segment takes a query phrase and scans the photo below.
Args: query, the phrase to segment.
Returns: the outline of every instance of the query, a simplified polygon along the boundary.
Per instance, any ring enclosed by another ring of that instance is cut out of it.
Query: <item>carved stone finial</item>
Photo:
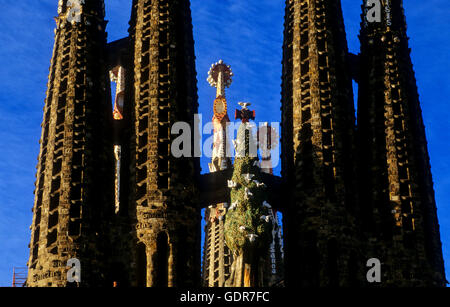
[[[216,97],[220,96],[225,97],[225,88],[231,86],[233,73],[230,66],[225,64],[222,59],[214,64],[212,64],[210,69],[208,73],[208,77],[207,80],[211,86],[217,88],[217,93]]]

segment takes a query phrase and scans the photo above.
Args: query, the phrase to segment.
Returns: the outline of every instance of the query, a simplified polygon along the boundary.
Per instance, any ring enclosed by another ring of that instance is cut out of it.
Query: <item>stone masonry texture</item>
[[[186,157],[176,158],[172,153],[172,142],[178,135],[170,133],[174,122],[187,122],[192,132],[198,107],[193,30],[189,0],[133,0],[128,37],[107,44],[104,0],[59,0],[54,43],[44,109],[35,187],[27,287],[175,287],[224,286],[231,274],[232,255],[224,240],[227,207],[231,202],[227,183],[234,169],[230,159],[227,168],[201,175],[199,158]],[[276,275],[256,283],[265,286],[310,287],[442,287],[446,285],[440,233],[425,131],[416,82],[412,65],[402,1],[381,1],[381,22],[367,21],[366,1],[362,1],[361,54],[352,56],[348,50],[340,0],[286,0],[282,69],[281,177],[261,172],[274,211],[283,213],[283,238],[276,242],[281,254],[266,250],[258,270],[274,269]],[[377,258],[381,263],[381,283],[370,284],[367,280],[367,260]],[[120,72],[119,104],[116,100],[115,121],[113,115],[109,72]],[[201,209],[206,207],[206,239],[204,243],[203,280],[201,274]],[[67,276],[69,261],[79,259],[82,279],[74,282]],[[356,124],[352,79],[359,83],[357,118]],[[192,151],[199,145],[192,140]]]
[[[59,15],[56,19],[55,42],[44,109],[44,114],[35,194],[34,213],[30,250],[28,286],[67,286],[66,273],[66,262],[73,257],[79,259],[83,268],[82,286],[95,286],[105,284],[105,267],[106,259],[105,249],[106,225],[98,222],[109,218],[113,192],[111,182],[112,154],[111,150],[112,140],[108,135],[111,122],[111,105],[109,95],[109,83],[105,64],[101,59],[105,58],[106,39],[103,1],[87,1],[80,11],[80,19],[69,21],[70,11],[66,1],[60,1]]]
[[[285,222],[286,256],[286,282],[288,286],[347,286],[356,284],[358,280],[359,259],[362,251],[358,243],[355,218],[356,208],[356,198],[353,184],[354,178],[353,154],[354,144],[354,112],[352,94],[351,79],[347,71],[347,46],[340,2],[333,0],[288,0],[286,4],[285,26],[283,56],[282,111],[282,175],[293,192],[287,200],[287,218]]]
[[[358,120],[359,124],[358,137],[360,186],[362,219],[368,245],[367,253],[383,261],[382,281],[389,286],[445,286],[445,277],[441,245],[427,145],[415,77],[411,60],[402,1],[392,1],[391,5],[384,1],[383,8],[389,7],[389,15],[383,10],[382,23],[366,23],[364,14],[360,33],[361,51],[360,82],[358,104]]]

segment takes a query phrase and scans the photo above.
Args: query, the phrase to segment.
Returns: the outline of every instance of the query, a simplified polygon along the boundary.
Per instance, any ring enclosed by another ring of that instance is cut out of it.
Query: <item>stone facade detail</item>
[[[230,146],[225,129],[229,122],[225,90],[232,82],[232,69],[221,61],[211,67],[208,80],[217,90],[214,106],[214,150],[208,173],[200,175],[199,158],[193,158],[200,145],[192,141],[190,157],[174,157],[171,143],[180,135],[172,134],[173,123],[187,122],[193,134],[198,104],[193,32],[189,0],[133,0],[128,37],[107,44],[104,0],[54,0],[58,5],[54,45],[44,109],[35,187],[27,284],[31,287],[166,287],[279,286],[296,287],[371,286],[366,277],[368,260],[375,257],[381,261],[382,282],[374,286],[446,286],[442,251],[427,144],[416,83],[411,60],[402,1],[382,1],[382,22],[369,22],[364,0],[360,38],[361,55],[349,55],[340,0],[286,0],[283,53],[281,146],[282,176],[273,176],[270,150],[262,151],[262,161],[245,155],[251,144],[243,128],[234,144],[238,152],[234,166],[227,153]],[[278,138],[267,124],[260,129],[259,145],[277,146]],[[242,120],[244,128],[256,113],[247,109],[248,103],[242,103],[235,117]],[[201,208],[206,208],[206,222],[202,273],[201,268]],[[356,126],[351,78],[359,83],[358,122]],[[67,274],[71,263],[80,264],[81,279],[74,283]],[[116,82],[116,96],[112,104],[110,82]],[[279,211],[283,216],[282,235],[277,215]],[[256,243],[259,236],[264,244],[246,245],[241,242]],[[233,247],[234,259],[228,246]]]
[[[228,204],[229,203],[221,203],[223,204],[211,205],[206,209],[205,218],[205,238],[203,256],[202,284],[206,287],[224,287],[226,281],[230,275],[230,268],[232,261],[232,255],[225,241],[224,234],[224,218]]]
[[[200,284],[200,253],[196,247],[200,239],[200,213],[198,209],[198,194],[195,182],[199,174],[199,159],[189,157],[175,158],[171,153],[171,142],[177,136],[171,134],[172,124],[182,121],[189,123],[193,131],[195,114],[198,109],[194,47],[189,1],[181,0],[170,1],[164,0],[153,1],[139,0],[133,1],[132,14],[130,25],[130,42],[133,53],[131,57],[132,75],[129,79],[129,109],[125,103],[124,117],[129,116],[130,145],[128,161],[122,161],[131,171],[125,184],[130,184],[128,191],[128,211],[133,233],[131,246],[132,272],[136,273],[137,286],[194,286]]]
[[[383,281],[389,286],[445,286],[445,277],[438,221],[426,139],[416,83],[408,46],[408,39],[402,1],[389,1],[382,4],[382,21],[378,23],[368,23],[364,14],[360,37],[361,43],[360,80],[358,110],[359,134],[358,138],[362,221],[368,242],[368,253],[383,261]]]
[[[45,101],[35,195],[34,213],[30,248],[28,286],[67,286],[67,261],[72,258],[78,258],[84,271],[81,286],[92,286],[105,284],[104,274],[107,261],[105,257],[106,249],[103,238],[107,230],[105,225],[97,221],[108,220],[113,199],[111,168],[113,161],[112,150],[112,140],[108,134],[111,128],[111,106],[108,93],[109,89],[106,67],[104,62],[106,41],[103,0],[85,3],[79,2],[79,13],[77,22],[70,22],[68,15],[69,8],[68,1],[61,1],[59,15],[56,19],[55,44],[51,63],[46,102]]]
[[[357,280],[358,259],[360,252],[356,239],[356,224],[355,215],[356,207],[353,184],[354,173],[353,156],[354,112],[351,79],[347,71],[347,46],[340,1],[336,0],[287,0],[286,7],[283,60],[282,105],[282,174],[292,192],[288,200],[287,217],[285,225],[286,243],[286,272],[287,284],[302,286],[342,286],[354,284]]]

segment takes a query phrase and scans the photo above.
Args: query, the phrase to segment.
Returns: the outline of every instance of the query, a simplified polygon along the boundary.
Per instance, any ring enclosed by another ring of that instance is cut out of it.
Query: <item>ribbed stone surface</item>
[[[129,186],[128,197],[128,212],[132,226],[131,261],[131,285],[164,286],[194,286],[200,284],[200,228],[200,215],[196,184],[199,173],[199,162],[197,158],[175,158],[171,153],[171,144],[176,135],[171,135],[172,124],[181,121],[189,123],[194,132],[194,116],[198,108],[193,34],[189,0],[173,1],[162,0],[156,1],[137,0],[133,2],[132,13],[130,24],[130,39],[133,52],[130,71],[134,74],[129,80],[129,115],[131,119],[129,153],[129,168],[131,172],[127,177]]]
[[[402,1],[391,1],[389,17],[383,5],[382,23],[366,23],[364,14],[361,32],[361,60],[358,110],[360,163],[360,180],[362,219],[368,242],[368,253],[380,259],[383,264],[382,286],[444,286],[445,278],[438,221],[426,139],[414,73],[411,60]]]
[[[355,201],[353,153],[354,115],[351,80],[348,73],[347,58],[347,46],[340,1],[336,0],[287,0],[286,7],[283,57],[282,108],[282,175],[287,181],[289,191],[292,191],[285,220],[287,275],[287,286],[345,286],[353,284],[362,276],[357,272],[361,268],[359,243],[356,239],[355,217],[356,205]]]
[[[60,1],[59,15],[56,20],[55,44],[51,63],[47,94],[44,109],[40,152],[38,160],[33,223],[30,250],[28,286],[66,286],[67,261],[71,258],[80,259],[82,272],[81,286],[97,286],[107,283],[104,274],[107,263],[105,256],[105,247],[107,224],[98,222],[107,219],[112,212],[113,190],[111,139],[111,108],[106,67],[104,63],[106,40],[103,1],[98,1],[87,1],[85,5],[78,6],[77,18],[68,20],[68,16],[72,16],[71,9],[67,7],[67,1]]]

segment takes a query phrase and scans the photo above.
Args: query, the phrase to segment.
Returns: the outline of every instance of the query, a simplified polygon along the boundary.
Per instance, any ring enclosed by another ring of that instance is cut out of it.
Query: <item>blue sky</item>
[[[13,266],[25,266],[28,257],[29,229],[32,219],[33,192],[41,129],[42,111],[53,44],[54,17],[56,13],[57,0],[0,0],[0,106],[0,286],[10,286]],[[284,0],[191,0],[192,5],[197,62],[200,112],[205,120],[212,118],[212,103],[216,91],[207,84],[206,79],[210,65],[220,59],[231,65],[235,75],[233,84],[227,92],[230,114],[232,116],[239,100],[252,102],[259,121],[280,121],[281,54],[283,26]],[[450,162],[449,109],[450,83],[448,54],[450,50],[450,7],[446,0],[407,0],[405,4],[412,57],[419,89],[430,152],[447,272],[450,272]],[[132,0],[108,0],[106,4],[108,24],[109,42],[126,36]],[[359,49],[358,35],[360,18],[360,0],[342,0],[350,52],[357,53]],[[203,159],[202,165],[205,171],[207,160]]]

